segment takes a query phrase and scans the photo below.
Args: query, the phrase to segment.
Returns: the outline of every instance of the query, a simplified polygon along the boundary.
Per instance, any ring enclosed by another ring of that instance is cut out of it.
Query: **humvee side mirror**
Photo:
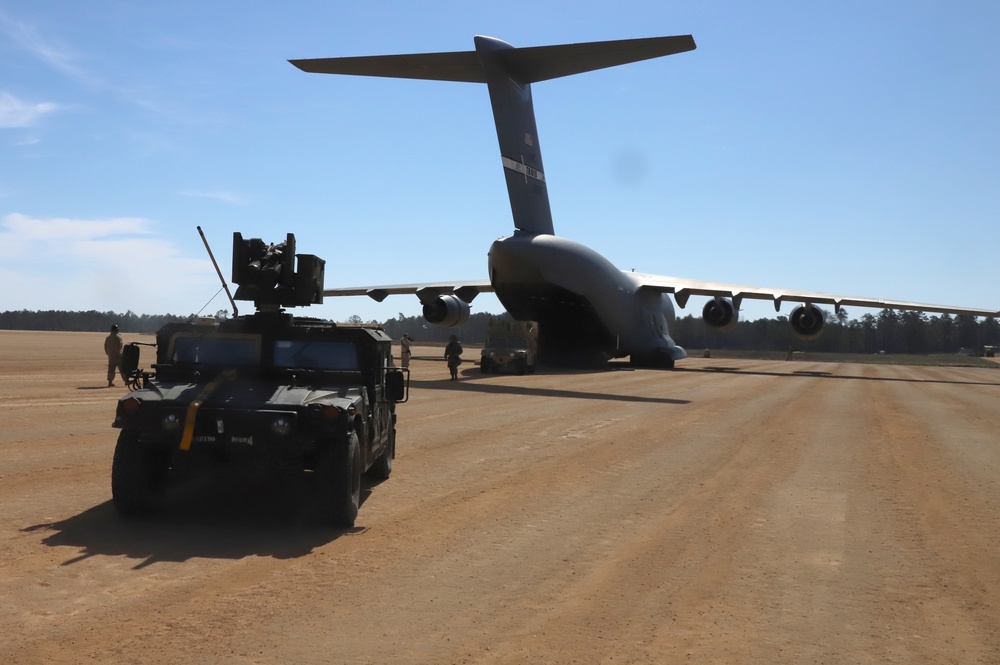
[[[138,345],[130,343],[123,348],[120,364],[120,369],[123,376],[128,377],[138,369],[140,353]]]
[[[406,402],[406,376],[401,369],[392,368],[386,370],[385,384],[386,386],[386,395],[389,400],[397,402]]]

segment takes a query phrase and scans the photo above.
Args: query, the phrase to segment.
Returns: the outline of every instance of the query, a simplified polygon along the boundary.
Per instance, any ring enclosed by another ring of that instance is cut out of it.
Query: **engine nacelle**
[[[703,320],[709,327],[717,331],[724,332],[731,330],[735,327],[738,321],[738,311],[731,299],[723,298],[713,298],[706,303],[703,309]]]
[[[814,305],[808,304],[798,306],[792,310],[789,319],[794,334],[799,338],[806,341],[811,341],[820,337],[825,320],[824,312]]]
[[[470,305],[456,296],[452,295],[443,295],[423,304],[423,316],[431,324],[443,327],[454,327],[463,325],[470,317]]]

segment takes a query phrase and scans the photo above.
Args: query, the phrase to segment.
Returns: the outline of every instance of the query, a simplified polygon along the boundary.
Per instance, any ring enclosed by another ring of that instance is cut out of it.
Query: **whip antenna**
[[[224,289],[232,305],[233,309],[234,317],[238,316],[238,309],[228,287],[226,282],[209,245],[205,235],[200,226],[196,226],[199,233],[217,273]]]

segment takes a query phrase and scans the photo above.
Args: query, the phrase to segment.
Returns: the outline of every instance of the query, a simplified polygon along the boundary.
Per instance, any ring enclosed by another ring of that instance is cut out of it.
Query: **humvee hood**
[[[296,387],[280,386],[271,398],[270,403],[276,405],[286,404],[291,405],[308,405],[316,403],[334,403],[339,399],[344,399],[352,402],[361,395],[361,387],[352,386],[333,389],[315,389],[304,387]]]
[[[361,386],[340,386],[333,388],[317,388],[302,386],[276,385],[272,382],[249,382],[242,380],[230,382],[186,383],[152,386],[132,394],[145,400],[160,400],[185,405],[200,398],[204,406],[213,407],[255,408],[306,406],[315,403],[335,403],[339,399],[353,401],[363,394]]]

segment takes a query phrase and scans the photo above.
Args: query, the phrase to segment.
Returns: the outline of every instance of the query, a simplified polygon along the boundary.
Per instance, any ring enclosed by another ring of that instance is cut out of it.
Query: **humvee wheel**
[[[489,359],[483,359],[481,362],[481,372],[485,374],[490,371],[490,364],[491,364]]]
[[[119,436],[113,458],[112,475],[112,494],[115,508],[120,515],[130,517],[146,515],[155,511],[160,505],[169,463],[166,450],[144,444],[134,431],[124,430]]]
[[[336,443],[321,452],[317,470],[317,486],[321,514],[334,526],[345,528],[353,527],[360,507],[361,467],[361,456],[358,435],[353,430],[345,443]]]
[[[380,455],[369,469],[368,474],[372,479],[379,480],[387,480],[391,475],[395,450],[395,427],[393,426],[389,433],[389,442],[384,452]]]

